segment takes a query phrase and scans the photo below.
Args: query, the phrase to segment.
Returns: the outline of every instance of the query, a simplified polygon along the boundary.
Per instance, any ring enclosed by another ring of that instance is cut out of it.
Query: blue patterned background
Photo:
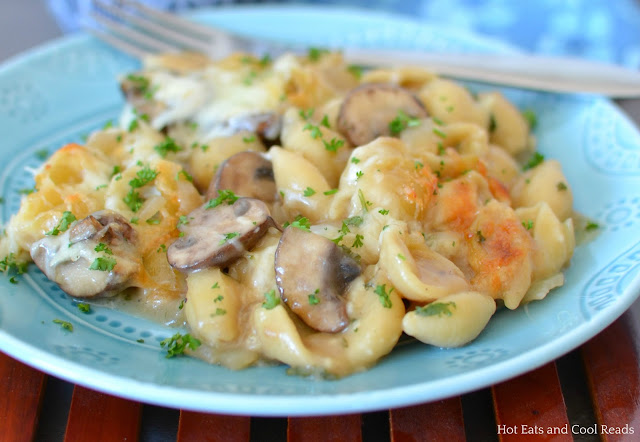
[[[420,20],[472,31],[508,42],[532,52],[561,55],[568,54],[596,60],[612,62],[636,69],[640,68],[640,0],[525,0],[415,0],[306,0],[287,2],[280,0],[273,3],[317,4],[358,7],[402,14]],[[78,29],[80,20],[87,12],[90,2],[81,0],[47,0],[51,11],[64,31],[71,32]],[[181,10],[208,5],[257,3],[245,0],[143,0],[144,3],[170,10]]]

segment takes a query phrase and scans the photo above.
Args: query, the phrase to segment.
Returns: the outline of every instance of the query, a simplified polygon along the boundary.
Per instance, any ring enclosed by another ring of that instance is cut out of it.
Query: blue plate
[[[334,381],[320,381],[288,375],[284,366],[256,367],[236,372],[188,358],[167,359],[158,343],[176,330],[106,308],[94,307],[89,315],[79,312],[75,302],[33,266],[15,285],[0,277],[0,350],[52,375],[101,391],[159,405],[212,412],[268,416],[333,414],[374,410],[435,400],[481,388],[536,368],[582,344],[620,316],[640,293],[640,136],[633,124],[608,101],[599,97],[551,94],[502,88],[510,100],[537,113],[539,151],[560,161],[575,194],[575,209],[600,223],[600,232],[595,241],[578,247],[566,276],[566,284],[543,300],[516,311],[499,311],[478,339],[464,348],[444,350],[415,343],[400,346],[369,371]],[[18,210],[21,196],[18,190],[34,187],[30,170],[43,164],[37,153],[44,148],[50,152],[115,118],[123,105],[116,79],[117,75],[136,68],[138,63],[86,35],[61,39],[0,66],[0,158],[1,219],[4,223]],[[320,46],[357,45],[367,47],[414,48],[444,51],[509,52],[508,46],[460,32],[391,16],[352,10],[280,7],[219,9],[195,14],[194,19],[253,35]],[[51,321],[57,318],[74,324],[74,331],[69,333]],[[490,89],[486,86],[471,85],[475,89]]]

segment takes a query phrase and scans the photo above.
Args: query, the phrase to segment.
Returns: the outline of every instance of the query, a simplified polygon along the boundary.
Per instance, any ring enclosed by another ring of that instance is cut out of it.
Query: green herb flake
[[[437,128],[433,128],[432,132],[439,137],[443,139],[444,139],[447,137],[446,133],[445,133]]]
[[[530,130],[534,130],[537,126],[538,120],[537,122],[537,117],[536,113],[532,110],[531,109],[527,109],[522,112],[523,119],[524,118],[527,122],[530,129]]]
[[[328,115],[325,114],[322,119],[320,123],[320,125],[326,127],[326,128],[330,128],[329,118]]]
[[[524,226],[526,230],[530,230],[532,229],[534,224],[533,221],[533,220],[522,221],[523,228]]]
[[[86,303],[78,303],[77,306],[78,310],[82,312],[83,313],[87,314],[91,312],[91,308],[90,304]]]
[[[36,157],[41,160],[46,160],[49,155],[49,151],[46,149],[41,149],[37,151],[36,150],[35,155]]]
[[[223,203],[225,203],[228,205],[232,205],[236,202],[239,197],[235,195],[233,191],[229,190],[223,190],[218,190],[218,196],[214,199],[212,199],[206,204],[205,209],[209,209],[214,208]]]
[[[309,187],[308,187],[304,190],[303,194],[305,197],[309,197],[315,194],[316,192],[313,188]]]
[[[352,243],[351,247],[356,248],[362,247],[363,246],[363,242],[364,236],[360,234],[356,234],[353,244]]]
[[[58,224],[50,231],[45,233],[45,235],[53,236],[57,236],[61,232],[67,231],[71,223],[77,220],[75,216],[72,212],[68,211],[64,211]]]
[[[294,227],[309,232],[311,227],[309,219],[298,214],[292,223],[287,222],[282,226],[285,227]]]
[[[378,212],[383,215],[385,215],[389,214],[389,210],[387,209],[380,209]]]
[[[333,189],[323,192],[324,195],[332,195],[338,192],[339,189],[335,188],[337,189]]]
[[[387,293],[386,284],[381,285],[377,285],[374,291],[374,293],[378,295],[379,300],[384,308],[392,308],[392,303],[389,296],[393,292],[394,288],[391,288]]]
[[[112,271],[117,263],[115,259],[107,257],[97,257],[93,262],[89,268],[90,270],[107,271]]]
[[[329,51],[328,50],[314,47],[312,47],[308,49],[308,56],[309,60],[313,62],[317,62],[321,57],[323,55],[329,53]]]
[[[397,254],[397,256],[400,260],[405,261],[406,259],[406,257],[402,254],[398,253],[400,254]]]
[[[497,128],[497,125],[495,117],[493,113],[491,113],[490,116],[489,127],[489,131],[490,133],[494,133]]]
[[[319,127],[310,123],[308,123],[303,127],[303,131],[309,130],[310,134],[313,139],[317,139],[322,137],[322,133]]]
[[[159,153],[161,157],[165,158],[169,152],[177,153],[184,149],[178,145],[172,137],[166,137],[162,142],[154,146],[154,150]]]
[[[486,239],[480,230],[479,229],[476,233],[477,239],[479,243],[483,243]]]
[[[70,322],[61,320],[59,319],[54,319],[52,322],[59,325],[65,330],[70,331],[68,332],[73,332],[73,326]]]
[[[414,310],[416,314],[422,316],[451,316],[452,312],[451,310],[456,308],[455,302],[441,303],[443,302],[434,302],[427,305],[418,307]]]
[[[420,125],[420,120],[416,117],[411,116],[406,113],[402,110],[398,110],[397,115],[389,124],[389,128],[391,135],[397,136],[408,127],[415,127]]]
[[[334,137],[328,143],[327,141],[323,139],[322,141],[324,146],[326,150],[331,152],[335,152],[341,147],[344,145],[345,141]]]
[[[98,252],[103,252],[109,255],[113,255],[113,253],[111,249],[104,243],[101,242],[93,249]]]
[[[364,69],[362,66],[356,65],[349,65],[347,68],[348,72],[352,74],[355,78],[359,80],[362,77]]]
[[[305,121],[310,119],[313,115],[315,110],[314,108],[311,108],[306,110],[302,109],[299,112],[300,117],[305,120]]]
[[[599,229],[600,225],[594,222],[588,222],[585,227],[586,232],[587,231],[591,231]]]
[[[242,139],[244,143],[251,143],[255,141],[256,141],[256,136],[252,134],[252,135],[244,137]]]
[[[525,165],[523,167],[523,171],[525,171],[534,168],[544,162],[545,158],[544,155],[538,152],[535,152]]]
[[[356,157],[352,157],[350,161],[350,162],[354,164],[358,164],[360,161],[360,159]]]
[[[275,290],[276,289],[273,289],[263,294],[265,299],[262,304],[262,307],[268,310],[270,310],[274,308],[280,304],[280,297],[276,295]]]
[[[568,186],[563,182],[558,182],[556,186],[558,191],[566,191],[568,188]]]
[[[314,291],[315,292],[308,295],[308,301],[310,305],[316,305],[320,303],[320,299],[318,295],[319,293],[319,289],[317,289]]]
[[[361,204],[362,208],[364,212],[368,212],[368,207],[372,205],[373,204],[369,201],[367,201],[361,189],[358,189],[358,197]]]
[[[183,355],[186,349],[195,350],[202,344],[198,339],[194,338],[189,334],[183,334],[178,333],[170,337],[165,339],[160,342],[160,346],[167,349],[167,353],[166,358],[172,358],[176,356]]]
[[[222,245],[226,243],[230,240],[240,235],[239,234],[238,232],[230,232],[224,234],[224,238],[219,242],[219,245]]]
[[[364,172],[362,171],[357,171],[356,174],[356,181],[360,179],[364,174]]]

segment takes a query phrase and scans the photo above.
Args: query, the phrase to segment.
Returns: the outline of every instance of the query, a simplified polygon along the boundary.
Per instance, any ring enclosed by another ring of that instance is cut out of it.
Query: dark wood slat
[[[453,398],[415,406],[390,410],[390,420],[391,442],[429,441],[445,441],[449,442],[466,441],[461,400],[460,396]]]
[[[290,417],[288,421],[287,438],[288,442],[342,442],[346,441],[355,442],[362,442],[361,419],[361,414],[353,414],[351,415],[316,417]]]
[[[232,416],[194,412],[181,410],[178,431],[177,442],[184,442],[247,442],[250,438],[250,417]]]
[[[0,353],[0,441],[15,442],[32,440],[36,430],[39,412],[46,380],[46,375],[11,358],[3,353]]]
[[[139,438],[140,422],[142,407],[140,403],[97,392],[75,385],[65,435],[65,442],[86,441],[98,442],[117,441],[137,441]]]
[[[500,440],[504,442],[532,441],[532,432],[538,431],[534,440],[564,441],[572,441],[573,439],[555,363],[551,363],[519,377],[496,385],[492,387],[497,428]]]
[[[627,313],[598,335],[584,345],[581,350],[598,424],[598,432],[603,440],[614,441],[640,437],[640,406],[638,402],[640,398],[640,375],[638,355],[634,341],[634,332],[631,326],[633,319],[631,315]],[[604,426],[608,429],[623,431],[633,431],[635,436],[627,434],[606,434]]]

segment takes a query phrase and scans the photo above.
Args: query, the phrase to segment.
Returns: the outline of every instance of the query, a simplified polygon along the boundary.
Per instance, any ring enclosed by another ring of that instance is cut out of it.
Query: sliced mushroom
[[[166,105],[159,101],[152,99],[151,94],[150,82],[144,75],[144,73],[133,73],[121,79],[120,84],[120,88],[127,102],[141,115],[146,115],[150,118],[153,119],[166,109]]]
[[[47,236],[33,244],[30,253],[34,262],[49,279],[59,284],[61,288],[71,296],[84,298],[114,295],[126,288],[135,285],[135,277],[140,271],[141,261],[136,248],[136,232],[124,217],[114,212],[105,210],[93,214],[73,224],[69,230],[56,236]]]
[[[230,204],[224,202],[212,208],[208,208],[204,205],[190,213],[188,217],[188,223],[179,226],[184,235],[178,239],[168,248],[167,257],[171,266],[181,271],[191,271],[213,266],[223,267],[241,257],[244,252],[251,249],[266,233],[270,227],[276,226],[265,203],[257,199],[251,198],[240,198]]]
[[[349,323],[346,307],[346,301],[343,295],[349,283],[355,279],[361,272],[359,265],[330,240],[319,235],[294,227],[288,227],[284,231],[275,253],[275,265],[276,281],[281,297],[291,310],[313,329],[323,332],[335,333],[345,329]]]
[[[410,92],[400,87],[388,84],[365,84],[354,89],[346,96],[338,114],[338,130],[347,137],[354,146],[364,145],[380,136],[387,136],[391,134],[389,125],[398,115],[399,110],[409,117],[418,118],[424,118],[429,116],[422,103]]]
[[[217,198],[219,190],[230,190],[239,196],[254,198],[270,203],[275,201],[277,192],[272,163],[260,153],[252,151],[245,151],[231,156],[221,164],[216,175],[212,181],[206,195],[208,199]]]

